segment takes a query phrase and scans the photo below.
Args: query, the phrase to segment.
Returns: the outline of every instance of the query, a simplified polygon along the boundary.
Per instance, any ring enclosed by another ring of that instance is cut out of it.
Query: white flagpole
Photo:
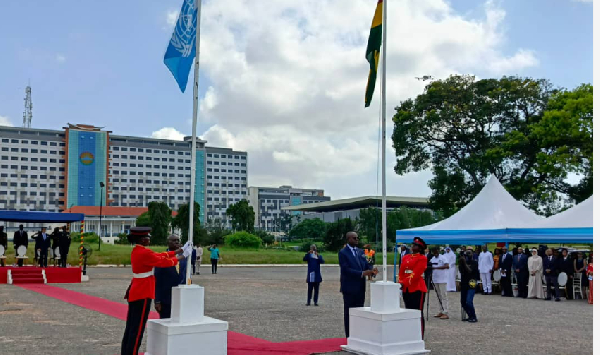
[[[383,281],[387,283],[387,212],[386,189],[386,124],[386,61],[387,47],[386,43],[387,33],[387,0],[383,0],[382,3],[383,8],[382,29],[382,49],[381,58],[382,62],[381,95],[381,110],[382,144],[382,172],[381,176],[382,182],[382,240],[383,244],[382,248],[383,272]]]
[[[201,1],[202,0],[196,0],[197,7],[196,40],[196,48],[194,66],[193,108],[192,132],[191,149],[191,177],[189,210],[189,222],[188,241],[193,242],[194,201],[196,170],[196,136],[198,107],[198,92],[199,70],[200,38]],[[192,261],[191,256],[187,258],[186,279],[186,284],[191,284],[191,265]]]

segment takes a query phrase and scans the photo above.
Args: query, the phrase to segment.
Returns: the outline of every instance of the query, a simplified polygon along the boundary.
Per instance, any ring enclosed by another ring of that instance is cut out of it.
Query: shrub
[[[237,248],[252,248],[256,249],[260,247],[263,241],[258,237],[247,232],[240,231],[225,237],[225,243],[228,247]]]
[[[255,231],[255,235],[261,239],[263,243],[263,244],[268,245],[273,244],[274,240],[274,236],[269,233],[265,231],[259,230],[261,231]]]
[[[118,239],[114,242],[117,244],[121,244],[128,245],[130,244],[129,241],[127,237],[128,235],[125,233],[119,233],[117,237]]]
[[[83,235],[83,239],[85,244],[98,244],[98,240],[99,238],[97,234],[93,232],[85,232]],[[80,233],[78,232],[72,232],[71,235],[71,240],[74,241],[79,241],[80,239]]]

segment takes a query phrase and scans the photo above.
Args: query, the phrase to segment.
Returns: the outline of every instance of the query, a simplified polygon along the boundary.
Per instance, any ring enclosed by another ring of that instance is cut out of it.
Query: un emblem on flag
[[[178,18],[171,40],[172,45],[183,57],[187,57],[191,54],[196,37],[196,25],[197,19],[196,17],[197,9],[195,0],[185,0]]]

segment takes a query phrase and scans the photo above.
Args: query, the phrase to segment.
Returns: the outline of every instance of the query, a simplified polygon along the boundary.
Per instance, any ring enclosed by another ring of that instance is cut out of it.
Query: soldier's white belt
[[[405,272],[403,273],[407,274],[411,274],[414,272],[411,270],[405,270]]]
[[[154,274],[153,270],[148,272],[142,273],[134,273],[133,276],[135,278],[146,278],[152,276]]]

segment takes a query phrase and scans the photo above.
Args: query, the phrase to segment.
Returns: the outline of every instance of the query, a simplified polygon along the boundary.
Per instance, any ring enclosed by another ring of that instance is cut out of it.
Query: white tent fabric
[[[409,231],[441,231],[474,230],[489,230],[513,228],[527,228],[535,226],[542,222],[544,218],[536,214],[528,209],[508,193],[501,184],[496,177],[492,175],[486,185],[472,201],[459,211],[450,217],[446,219],[431,225],[417,228],[409,229]]]
[[[591,197],[567,210],[552,216],[531,227],[540,228],[578,228],[593,227],[593,195]]]

